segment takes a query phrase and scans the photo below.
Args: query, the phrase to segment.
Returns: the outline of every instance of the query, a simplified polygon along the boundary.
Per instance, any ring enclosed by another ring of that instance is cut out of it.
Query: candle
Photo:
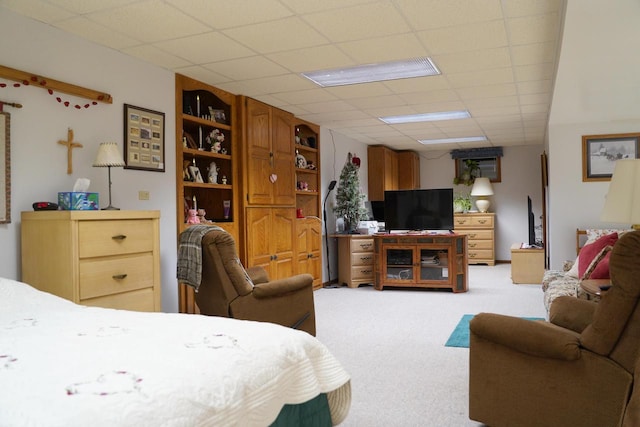
[[[199,150],[203,150],[203,146],[202,131],[202,127],[199,127]]]
[[[193,205],[192,209],[197,210],[197,202],[196,197],[197,196],[193,195]]]
[[[197,104],[196,108],[197,110],[197,117],[200,117],[200,99],[198,94],[196,98]]]

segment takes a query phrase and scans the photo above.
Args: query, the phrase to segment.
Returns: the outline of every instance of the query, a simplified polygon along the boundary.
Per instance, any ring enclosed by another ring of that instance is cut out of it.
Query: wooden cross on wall
[[[67,146],[67,174],[72,174],[72,148],[81,148],[84,146],[81,144],[73,141],[74,134],[72,129],[68,127],[68,135],[67,140],[59,140],[58,143]]]

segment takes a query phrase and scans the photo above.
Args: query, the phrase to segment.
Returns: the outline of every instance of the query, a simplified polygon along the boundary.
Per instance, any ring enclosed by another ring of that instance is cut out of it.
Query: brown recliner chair
[[[488,313],[477,314],[470,323],[469,417],[492,427],[565,426],[595,427],[618,426],[640,426],[640,306],[640,231],[626,233],[614,246],[610,260],[611,289],[606,292],[599,303],[566,296],[556,298],[550,309],[550,322],[534,321]]]
[[[313,292],[313,277],[308,274],[301,274],[289,278],[270,281],[267,272],[261,267],[251,267],[245,270],[238,257],[235,242],[230,234],[222,230],[211,230],[202,237],[202,278],[201,283],[195,295],[196,302],[202,314],[229,317],[239,319],[269,322],[303,330],[315,336],[316,331]]]

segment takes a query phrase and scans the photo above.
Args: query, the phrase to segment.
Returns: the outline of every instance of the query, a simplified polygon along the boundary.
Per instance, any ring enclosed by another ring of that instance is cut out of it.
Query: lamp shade
[[[117,144],[113,142],[105,142],[100,144],[96,158],[93,164],[94,167],[121,167],[126,166],[122,156],[120,152]]]
[[[494,194],[490,180],[486,177],[476,177],[470,195],[473,196],[490,196]]]
[[[622,159],[616,161],[615,167],[606,197],[604,208],[601,214],[601,220],[606,222],[619,223],[623,223],[635,225],[640,224],[640,159]]]

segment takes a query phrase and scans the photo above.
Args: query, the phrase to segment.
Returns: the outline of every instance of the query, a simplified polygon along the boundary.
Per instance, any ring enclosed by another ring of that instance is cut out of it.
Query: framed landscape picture
[[[164,113],[130,105],[124,103],[124,156],[126,169],[132,169],[165,172],[165,158],[164,145],[165,135],[164,133],[165,127],[164,123],[165,117]]]
[[[623,134],[587,135],[582,137],[583,169],[582,182],[597,181],[610,181],[612,176],[616,160],[628,158],[638,158],[639,150],[640,133],[627,133]]]

